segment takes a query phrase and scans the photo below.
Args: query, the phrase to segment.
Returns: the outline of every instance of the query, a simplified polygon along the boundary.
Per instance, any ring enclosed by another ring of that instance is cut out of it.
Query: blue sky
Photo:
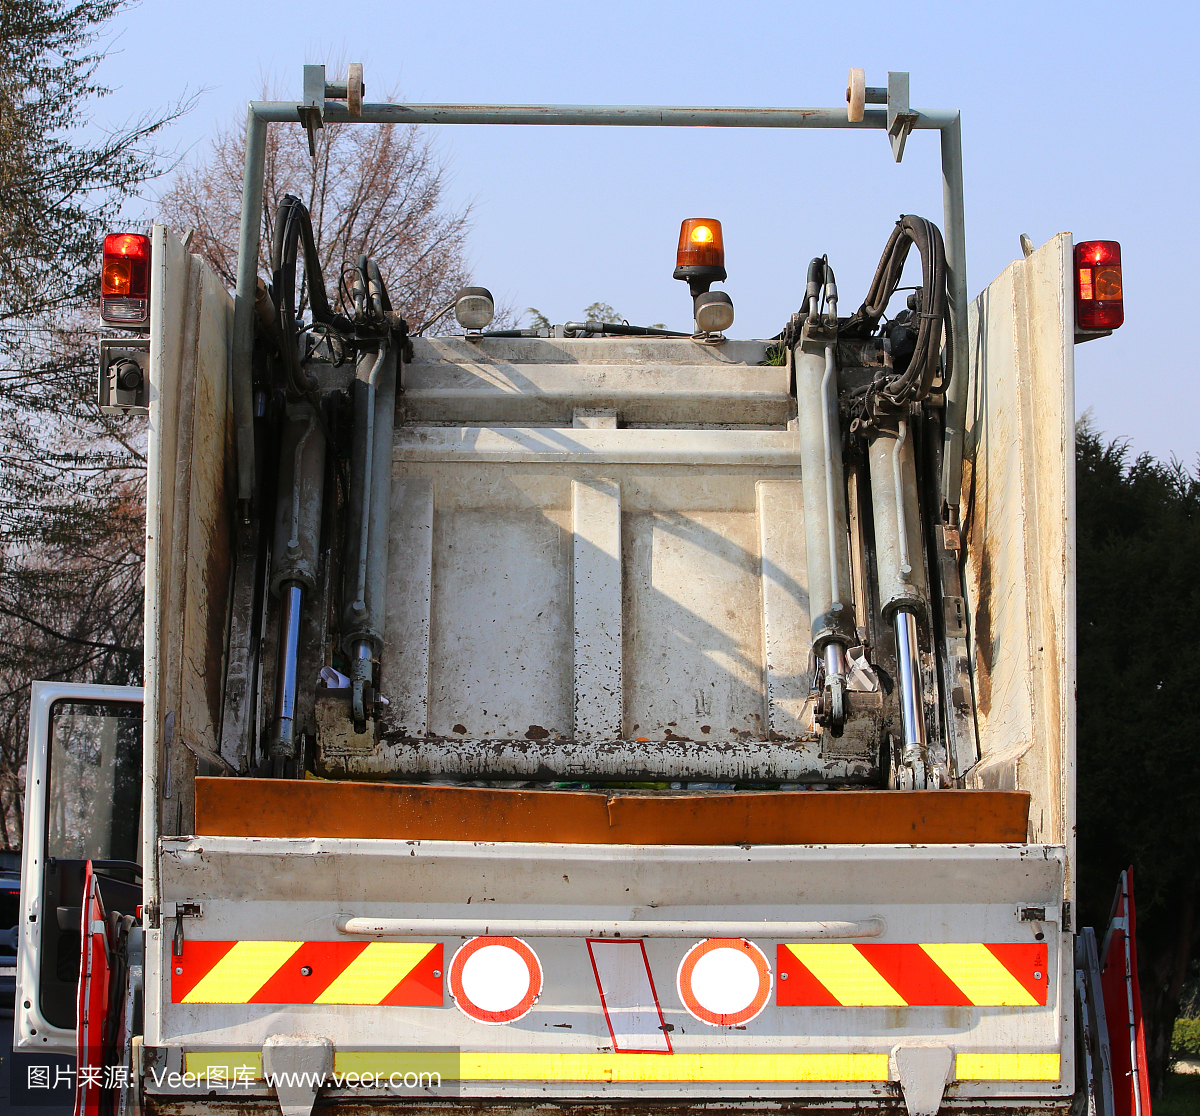
[[[563,3],[350,4],[144,0],[113,21],[113,47],[100,76],[119,91],[102,105],[97,120],[116,123],[203,88],[199,103],[167,139],[180,153],[201,153],[212,130],[239,117],[266,82],[299,95],[302,64],[339,56],[364,62],[369,101],[393,88],[406,101],[831,106],[842,103],[848,67],[865,67],[868,84],[886,84],[887,70],[909,70],[915,107],[963,110],[969,287],[973,296],[1017,255],[1022,231],[1040,243],[1057,232],[1122,241],[1127,323],[1116,335],[1076,348],[1077,400],[1105,433],[1128,438],[1134,448],[1194,464],[1200,452],[1200,346],[1195,335],[1200,243],[1196,190],[1200,159],[1192,84],[1200,5],[1179,3],[924,3],[908,5],[651,2]],[[683,285],[670,279],[679,220],[690,215],[722,219],[739,336],[776,333],[802,299],[804,266],[811,256],[828,252],[846,308],[860,302],[896,215],[905,211],[942,219],[936,133],[915,134],[897,167],[882,133],[445,127],[435,134],[450,167],[450,198],[475,205],[470,250],[476,280],[516,307],[537,306],[556,322],[575,317],[593,300],[609,301],[633,322],[688,326],[690,305]]]

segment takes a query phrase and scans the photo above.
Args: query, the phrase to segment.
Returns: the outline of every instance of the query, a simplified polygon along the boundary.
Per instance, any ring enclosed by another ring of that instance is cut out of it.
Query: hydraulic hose
[[[915,348],[907,368],[875,389],[880,400],[893,412],[928,395],[938,371],[944,325],[948,316],[948,303],[945,252],[941,232],[934,223],[922,217],[906,215],[899,219],[886,246],[866,298],[842,329],[842,336],[859,336],[871,333],[884,313],[899,283],[910,248],[915,244],[922,259],[922,281],[917,315],[919,323]],[[952,369],[948,369],[946,379],[948,384]]]
[[[271,266],[273,275],[273,291],[277,305],[286,305],[295,317],[296,273],[300,245],[303,244],[305,273],[308,287],[308,294],[313,320],[349,332],[353,327],[347,319],[333,311],[329,303],[313,232],[309,212],[299,198],[288,194],[281,201],[277,209],[272,248]]]
[[[274,321],[275,338],[293,395],[308,397],[316,405],[313,386],[302,373],[298,331],[296,327],[297,309],[297,269],[300,249],[303,244],[305,271],[313,320],[340,332],[350,332],[353,327],[347,319],[332,312],[328,302],[308,211],[299,198],[285,194],[277,209],[272,249],[272,294],[276,310]]]

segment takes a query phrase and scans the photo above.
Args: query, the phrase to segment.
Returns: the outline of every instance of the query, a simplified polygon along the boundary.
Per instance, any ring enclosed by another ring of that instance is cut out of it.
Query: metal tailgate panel
[[[697,1080],[464,1080],[463,1096],[868,1096],[888,1092],[886,1058],[898,1043],[934,1042],[968,1056],[1024,1052],[1061,1068],[1055,1080],[968,1081],[951,1087],[951,1096],[1069,1096],[1073,1074],[1064,1013],[1070,1009],[1070,953],[1058,947],[1064,851],[1042,846],[617,847],[208,837],[164,842],[162,864],[164,901],[199,903],[203,917],[184,919],[186,941],[348,941],[335,922],[344,915],[384,918],[726,920],[743,922],[883,919],[887,926],[877,943],[1032,943],[1040,931],[1050,952],[1045,1006],[778,1006],[777,938],[753,937],[772,967],[773,990],[765,1009],[741,1028],[699,1023],[684,1007],[675,983],[681,960],[700,938],[645,938],[645,951],[674,1054],[649,1056],[614,1053],[584,937],[526,937],[545,973],[541,997],[527,1016],[505,1026],[485,1026],[460,1013],[446,992],[443,1007],[171,1003],[173,917],[148,936],[147,997],[162,1009],[148,1014],[147,1044],[198,1052],[259,1048],[271,1034],[318,1034],[331,1040],[337,1051],[446,1046],[510,1060],[531,1054],[606,1055],[620,1076],[621,1058],[662,1058],[663,1076],[677,1075],[695,1055],[851,1056],[862,1080],[806,1081],[790,1071],[785,1080],[718,1081],[701,1070]],[[419,940],[442,943],[446,969],[464,938],[425,935]],[[1022,922],[1022,907],[1045,907],[1045,923]]]

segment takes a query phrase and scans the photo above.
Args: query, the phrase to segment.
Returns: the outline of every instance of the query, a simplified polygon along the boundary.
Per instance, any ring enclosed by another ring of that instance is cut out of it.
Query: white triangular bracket
[[[263,1070],[268,1083],[274,1085],[282,1116],[310,1116],[322,1083],[331,1075],[334,1064],[334,1050],[332,1042],[325,1038],[291,1035],[276,1035],[266,1039],[263,1046]]]
[[[940,1108],[946,1084],[950,1081],[954,1066],[955,1056],[952,1048],[940,1045],[912,1045],[897,1045],[892,1051],[889,1060],[889,1075],[892,1080],[898,1080],[909,1116],[936,1116]]]

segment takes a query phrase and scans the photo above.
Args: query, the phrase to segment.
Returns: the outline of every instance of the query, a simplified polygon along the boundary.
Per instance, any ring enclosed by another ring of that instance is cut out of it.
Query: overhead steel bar
[[[860,122],[849,122],[845,108],[800,108],[440,104],[363,104],[361,115],[351,115],[345,103],[326,100],[321,111],[325,123],[596,126],[888,130],[887,109],[866,109]],[[232,365],[234,414],[238,449],[238,495],[244,509],[252,497],[254,482],[252,372],[253,332],[267,123],[300,123],[305,106],[295,101],[262,101],[249,104],[234,321]],[[959,112],[910,110],[913,130],[935,130],[941,133],[945,237],[952,323],[951,352],[955,372],[947,402],[946,441],[943,465],[943,499],[956,508],[961,477],[962,429],[966,398],[967,312],[964,215]]]
[[[379,103],[363,105],[361,116],[351,116],[343,102],[325,101],[322,118],[328,123],[565,125],[600,126],[873,129],[887,129],[887,110],[877,109],[866,110],[862,122],[849,123],[844,108],[681,107],[658,106],[410,104]],[[253,102],[252,109],[261,119],[272,122],[298,122],[297,102]],[[956,118],[956,113],[918,112],[914,128],[927,130],[944,128]]]

